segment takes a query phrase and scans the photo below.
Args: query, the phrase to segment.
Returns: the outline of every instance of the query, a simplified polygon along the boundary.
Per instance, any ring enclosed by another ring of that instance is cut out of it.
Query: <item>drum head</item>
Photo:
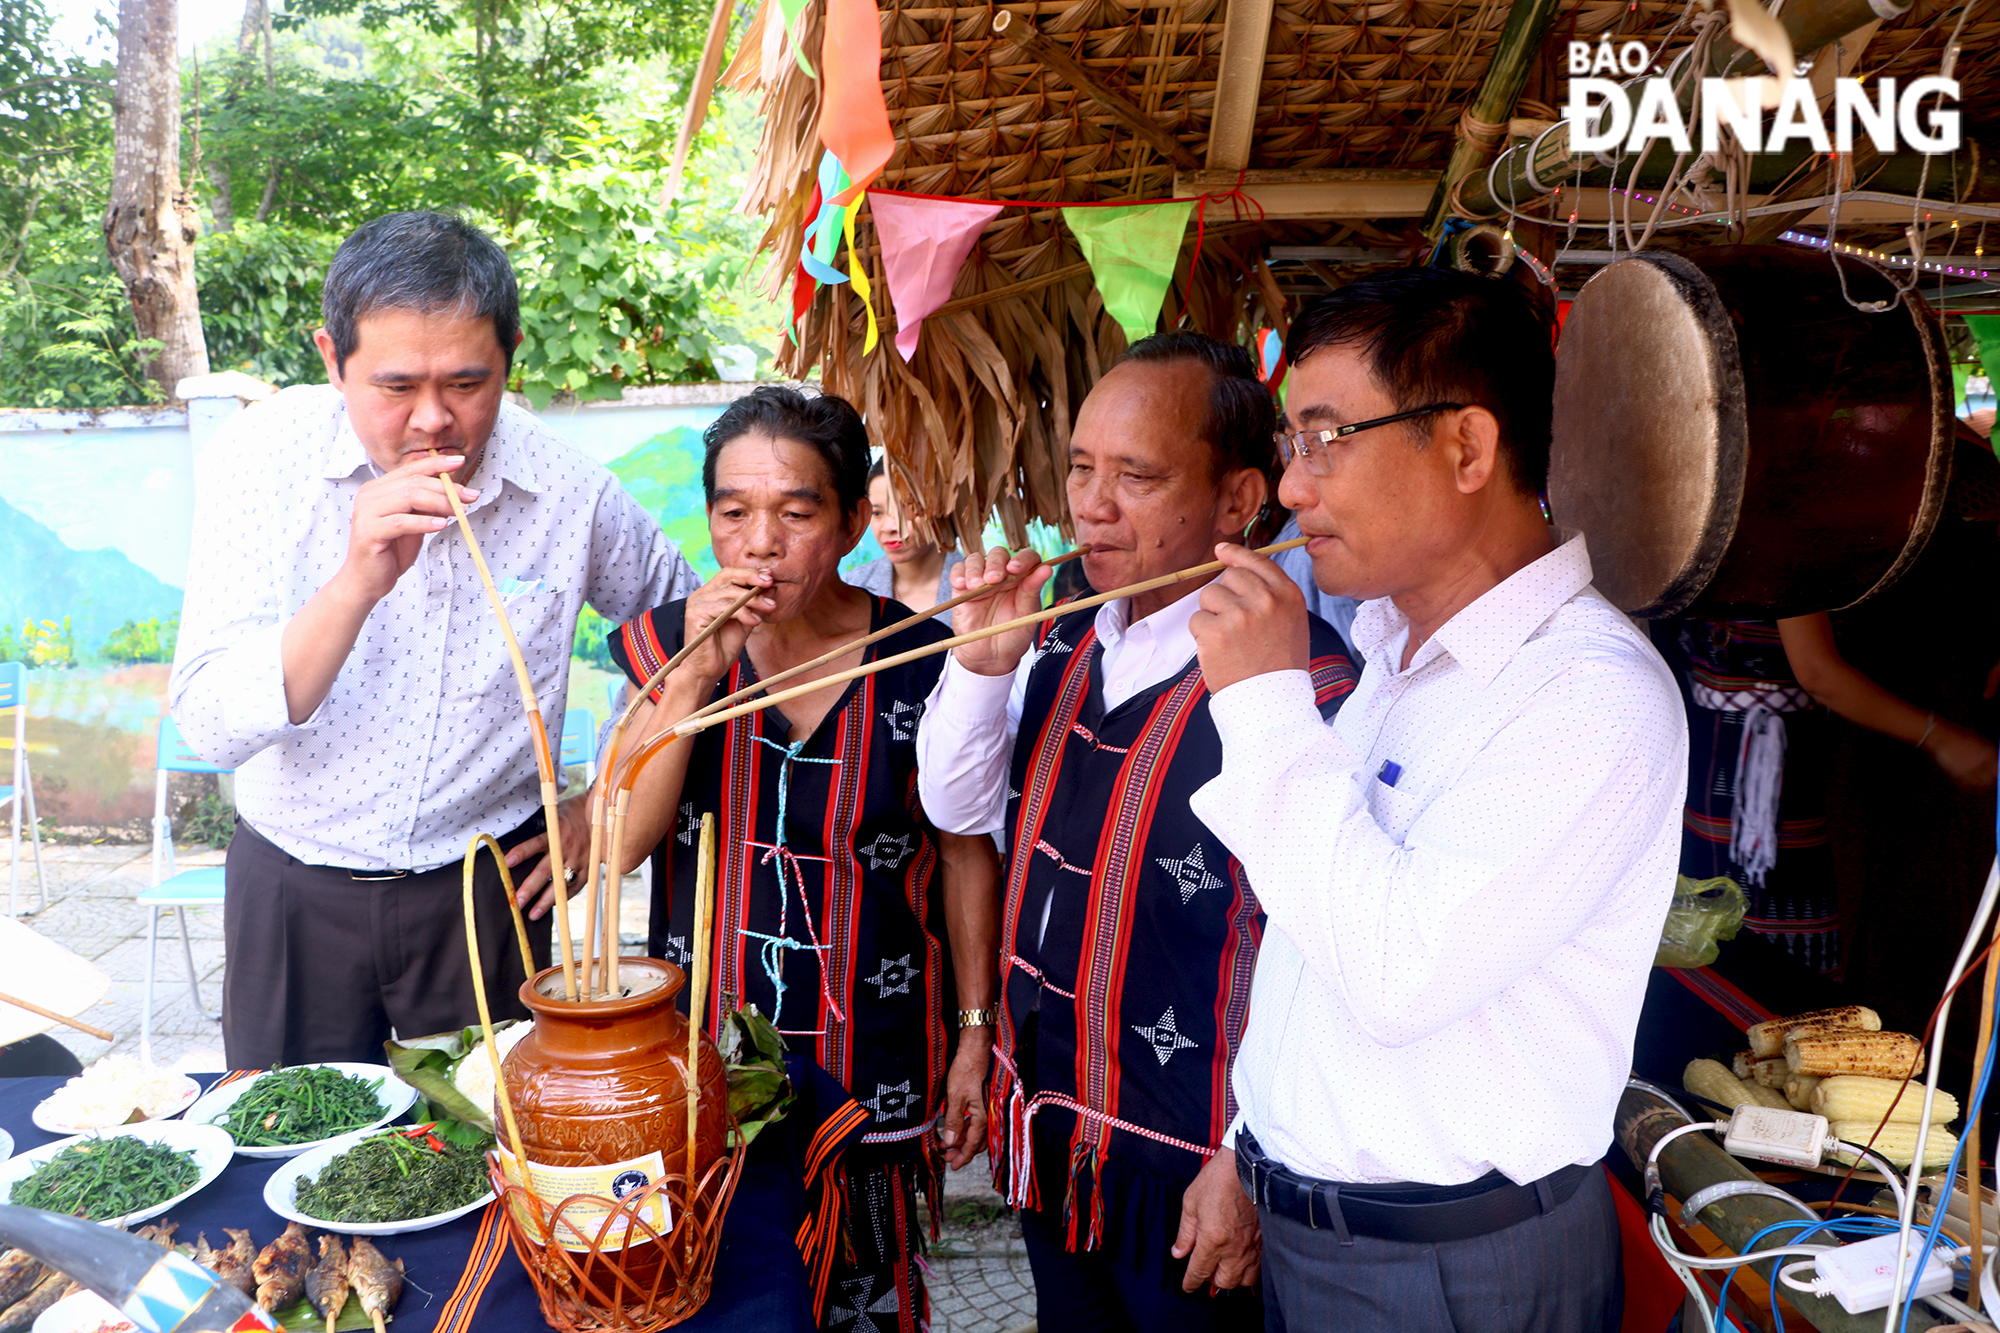
[[[1695,600],[1726,554],[1737,524],[1747,457],[1743,379],[1732,322],[1714,287],[1702,271],[1673,253],[1644,253],[1609,265],[1584,285],[1565,320],[1557,359],[1548,497],[1557,524],[1585,533],[1597,589],[1617,607],[1642,617],[1674,615]]]

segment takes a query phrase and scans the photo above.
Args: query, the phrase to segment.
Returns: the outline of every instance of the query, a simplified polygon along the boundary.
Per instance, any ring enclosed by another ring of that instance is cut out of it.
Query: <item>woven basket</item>
[[[545,1319],[558,1333],[594,1333],[599,1330],[646,1333],[675,1326],[695,1314],[708,1299],[726,1213],[741,1175],[746,1146],[741,1143],[709,1165],[689,1206],[686,1177],[671,1173],[648,1188],[615,1201],[581,1194],[551,1203],[504,1175],[497,1153],[488,1153],[489,1173],[512,1244],[535,1287]],[[573,1251],[551,1238],[565,1233],[562,1223],[571,1212],[595,1216],[599,1208],[607,1211],[591,1235],[590,1249]],[[665,1195],[673,1221],[671,1231],[663,1236],[643,1219],[642,1208],[657,1195]],[[628,1240],[621,1249],[600,1249],[607,1236]],[[522,1224],[522,1213],[535,1220],[540,1239]]]

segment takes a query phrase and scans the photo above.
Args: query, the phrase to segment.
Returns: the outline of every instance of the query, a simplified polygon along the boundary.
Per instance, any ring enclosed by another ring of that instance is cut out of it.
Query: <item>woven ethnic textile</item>
[[[1208,693],[1197,663],[1105,712],[1093,611],[1058,618],[1040,634],[1013,756],[1008,807],[1010,852],[1003,924],[1003,993],[990,1125],[992,1159],[1011,1203],[1044,1208],[1030,1165],[1030,1121],[1046,1142],[1058,1129],[1069,1141],[1068,1238],[1072,1248],[1093,1248],[1101,1237],[1104,1205],[1097,1188],[1107,1153],[1168,1176],[1192,1179],[1236,1114],[1228,1073],[1244,1025],[1262,919],[1251,885],[1222,843],[1187,811],[1188,796],[1220,770],[1221,744],[1208,715]],[[1330,718],[1357,676],[1337,632],[1313,619],[1310,663],[1319,707]],[[1021,1041],[1032,1018],[1034,1041]]]
[[[1751,900],[1744,926],[1767,937],[1818,971],[1839,967],[1838,905],[1826,808],[1831,739],[1828,716],[1797,683],[1773,622],[1681,620],[1661,623],[1653,637],[1686,678],[1690,740],[1689,796],[1684,814],[1681,872],[1697,880],[1727,875],[1743,885]],[[1731,849],[1746,709],[1753,702],[1784,717],[1785,753],[1778,809],[1776,857],[1760,886],[1733,858]]]
[[[673,834],[656,851],[649,952],[683,964],[688,960],[699,825],[705,812],[718,816],[718,865],[709,1005],[754,1003],[772,1019],[794,1050],[813,1048],[816,1060],[874,1114],[871,1142],[919,1136],[941,1104],[947,1060],[944,1008],[954,996],[942,909],[942,877],[935,835],[917,802],[914,740],[918,711],[942,668],[942,657],[929,657],[854,681],[809,739],[794,746],[779,706],[746,715],[697,734]],[[681,645],[686,602],[677,601],[633,621],[610,638],[613,657],[630,678],[641,683]],[[869,662],[947,638],[944,628],[927,620],[868,648]],[[717,697],[756,683],[746,654],[718,686]],[[890,623],[885,598],[872,598],[871,631]]]

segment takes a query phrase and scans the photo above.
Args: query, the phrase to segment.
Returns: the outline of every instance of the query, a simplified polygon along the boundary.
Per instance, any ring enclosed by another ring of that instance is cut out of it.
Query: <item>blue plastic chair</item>
[[[18,915],[18,850],[21,837],[24,806],[33,846],[39,911],[47,906],[38,819],[27,752],[26,731],[27,704],[26,699],[27,672],[23,663],[17,662],[0,663],[0,712],[11,710],[14,715],[11,781],[0,787],[0,800],[12,808],[12,838],[9,872],[9,915]]]
[[[595,717],[588,709],[566,709],[558,762],[564,768],[580,765],[585,769],[585,786],[595,782],[598,754],[598,731]]]
[[[203,760],[187,745],[171,716],[162,716],[159,727],[151,866],[151,886],[139,894],[136,901],[148,909],[148,950],[142,1006],[141,1057],[150,1062],[150,1030],[156,972],[157,932],[161,910],[172,908],[179,923],[190,993],[197,1011],[213,1020],[221,1016],[202,1003],[185,915],[187,907],[216,907],[224,904],[225,868],[216,866],[177,871],[171,821],[167,813],[168,773],[175,772],[226,774],[232,770]]]

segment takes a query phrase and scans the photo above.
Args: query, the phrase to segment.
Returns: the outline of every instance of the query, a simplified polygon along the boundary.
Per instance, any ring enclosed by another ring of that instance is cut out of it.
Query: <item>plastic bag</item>
[[[1713,962],[1719,954],[1719,942],[1736,937],[1749,903],[1746,894],[1732,878],[1718,877],[1697,882],[1684,875],[1677,877],[1677,889],[1665,921],[1654,965],[1673,968],[1699,968]]]

